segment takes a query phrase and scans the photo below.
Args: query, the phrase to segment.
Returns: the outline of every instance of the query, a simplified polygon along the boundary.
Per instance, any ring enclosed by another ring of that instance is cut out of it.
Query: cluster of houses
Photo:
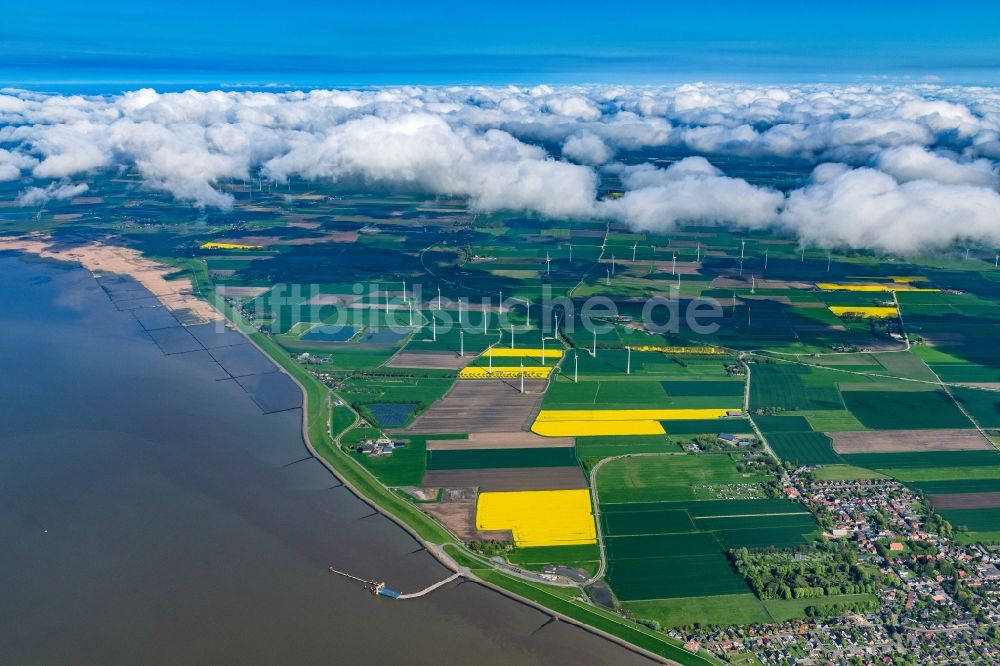
[[[965,545],[923,529],[919,498],[901,484],[891,480],[813,481],[801,470],[789,477],[788,497],[799,497],[825,523],[832,526],[825,537],[849,539],[856,545],[859,559],[877,567],[894,584],[878,593],[879,607],[875,612],[853,613],[819,619],[800,619],[782,623],[721,628],[688,633],[675,630],[669,633],[677,638],[733,661],[750,651],[763,664],[813,665],[842,663],[927,664],[973,664],[1000,663],[1000,632],[993,628],[1000,626],[1000,552],[982,545]],[[957,583],[973,594],[972,603],[953,598]],[[907,544],[925,543],[923,551],[914,553]]]

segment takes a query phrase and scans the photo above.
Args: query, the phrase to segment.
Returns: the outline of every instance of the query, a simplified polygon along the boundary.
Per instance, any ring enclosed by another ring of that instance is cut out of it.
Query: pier
[[[359,583],[373,595],[402,600],[412,599],[422,597],[447,584],[461,577],[462,574],[457,572],[442,580],[437,582],[418,592],[407,594],[402,594],[387,587],[385,583],[381,581],[370,580],[358,577],[348,573],[340,571],[331,566],[328,571]]]

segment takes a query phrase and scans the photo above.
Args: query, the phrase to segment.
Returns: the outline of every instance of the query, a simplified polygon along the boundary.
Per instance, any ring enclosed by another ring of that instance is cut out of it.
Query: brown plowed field
[[[974,450],[989,449],[993,447],[978,431],[971,429],[929,429],[923,430],[836,432],[825,433],[832,439],[835,451],[842,454],[861,453],[941,451]]]
[[[433,433],[508,432],[528,429],[539,408],[546,381],[525,381],[525,394],[519,392],[519,382],[483,381],[458,381],[448,393],[417,418],[407,431],[411,433]]]
[[[443,352],[433,351],[404,351],[397,354],[387,363],[385,367],[406,368],[437,369],[461,369],[476,359],[477,353],[467,353],[465,357],[461,357],[456,353],[448,351]]]
[[[544,437],[528,432],[480,432],[469,434],[468,439],[427,440],[427,450],[457,450],[526,448],[534,446],[549,448],[575,447],[575,438],[569,437]]]
[[[961,509],[984,508],[1000,508],[1000,492],[982,492],[978,493],[967,493],[945,494],[930,495],[929,500],[935,509]]]

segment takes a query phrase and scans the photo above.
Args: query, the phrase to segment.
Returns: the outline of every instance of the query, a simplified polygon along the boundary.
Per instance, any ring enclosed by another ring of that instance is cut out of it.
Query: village
[[[685,641],[689,649],[700,646],[732,662],[749,651],[763,664],[974,664],[1000,663],[1000,568],[1000,551],[980,545],[963,545],[951,537],[951,526],[932,513],[915,493],[893,479],[871,479],[844,481],[815,480],[811,468],[803,467],[789,475],[785,494],[800,497],[826,530],[824,538],[851,543],[859,562],[876,568],[885,584],[877,593],[877,609],[835,609],[830,617],[698,631],[671,631],[671,636]]]

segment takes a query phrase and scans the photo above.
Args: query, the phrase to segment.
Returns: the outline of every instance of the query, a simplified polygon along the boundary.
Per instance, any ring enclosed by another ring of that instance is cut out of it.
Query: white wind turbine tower
[[[574,383],[578,383],[578,353],[574,350]]]
[[[611,270],[609,267],[607,270],[606,286],[610,286],[611,280]]]
[[[632,257],[632,261],[635,262],[636,261],[637,241],[636,241],[633,246],[632,251],[633,249]]]
[[[460,357],[464,357],[464,330],[460,330]]]
[[[593,342],[592,355],[595,359],[596,357],[596,351],[597,333],[595,329],[593,332]]]
[[[437,288],[437,308],[440,312],[442,303],[441,298],[441,290],[439,285]]]
[[[676,274],[677,273],[676,268],[676,253],[674,253],[672,257],[672,274]]]
[[[613,275],[615,274],[616,264],[615,256],[616,255],[612,254],[611,263],[611,274]]]
[[[546,365],[545,348],[545,338],[544,333],[541,337],[541,365],[544,366]]]
[[[436,341],[436,317],[432,316],[431,315],[432,321],[432,337],[433,341]]]
[[[550,263],[551,261],[549,252],[547,250],[546,255],[546,274],[549,275],[550,273]]]
[[[701,258],[700,249],[700,241],[697,242],[696,258],[696,262],[700,263],[700,256]]]
[[[630,375],[631,373],[631,346],[627,347],[627,361],[626,374]]]
[[[515,337],[514,326],[512,323],[510,327],[511,339],[511,349],[515,349]]]
[[[740,260],[743,261],[745,257],[745,240],[741,240],[741,251]]]
[[[768,249],[765,249],[764,268],[766,270],[768,263]]]

